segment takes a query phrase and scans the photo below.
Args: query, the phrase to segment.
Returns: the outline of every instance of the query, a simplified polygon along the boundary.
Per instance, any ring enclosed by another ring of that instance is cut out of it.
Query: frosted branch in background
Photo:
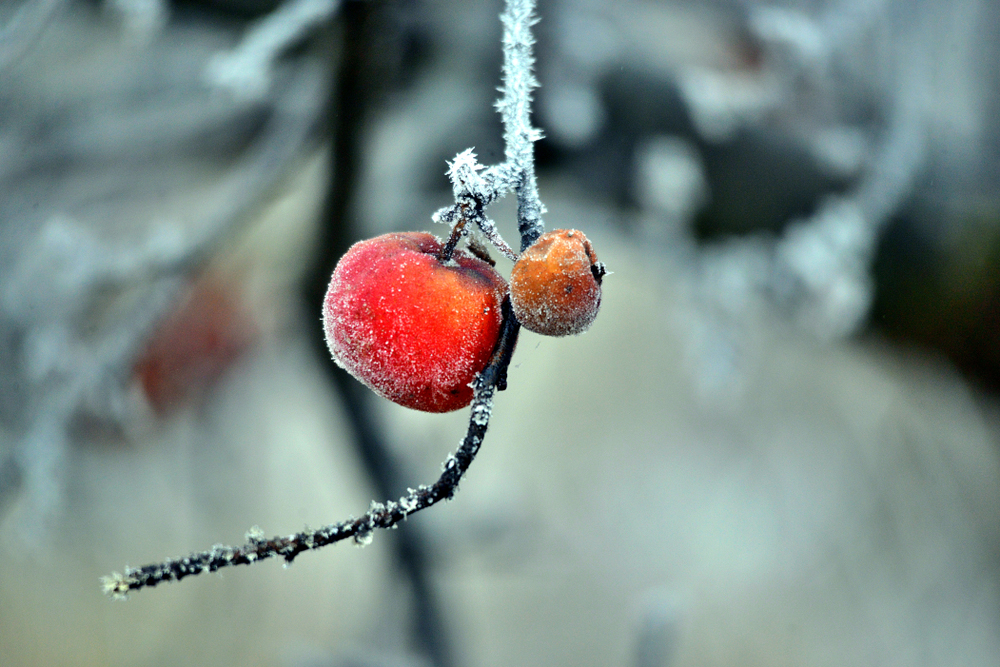
[[[95,22],[86,12],[58,11],[16,65],[3,72],[4,100],[17,102],[0,129],[0,146],[5,147],[0,183],[0,338],[5,342],[0,353],[0,519],[27,547],[43,544],[66,505],[65,486],[73,461],[67,454],[83,435],[78,424],[93,420],[117,430],[141,415],[131,398],[136,362],[153,332],[182,299],[196,275],[254,218],[253,214],[310,144],[328,94],[328,75],[314,57],[287,63],[264,103],[212,95],[196,77],[212,55],[218,40],[190,39],[168,29],[146,44],[106,43],[106,16]],[[192,168],[207,158],[215,168],[190,192]],[[68,72],[94,71],[71,93],[59,82]],[[37,25],[20,18],[0,30],[0,39],[7,40],[9,27]],[[149,81],[169,71],[169,84],[153,88]],[[29,6],[34,13],[52,5],[37,2]],[[129,62],[124,71],[107,64]],[[12,42],[0,42],[1,57]],[[196,37],[209,30],[192,28]]]
[[[916,175],[926,162],[927,90],[926,86],[927,56],[918,40],[899,39],[888,89],[891,99],[885,124],[856,185],[842,196],[830,196],[809,219],[792,223],[775,247],[775,264],[769,287],[790,305],[795,319],[820,338],[833,339],[854,334],[864,322],[874,297],[874,284],[870,272],[878,237],[890,218],[912,193]],[[842,40],[870,25],[871,14],[859,11],[851,14],[857,20],[852,24],[826,16],[823,25]],[[912,31],[928,19],[917,14]]]
[[[538,194],[534,165],[534,142],[542,137],[541,131],[532,127],[530,118],[532,94],[539,84],[533,72],[534,59],[532,27],[538,21],[534,14],[535,2],[531,0],[509,0],[501,17],[503,25],[503,76],[502,97],[496,104],[504,125],[505,162],[485,169],[478,164],[471,148],[461,152],[448,167],[457,203],[434,213],[433,220],[453,225],[464,235],[470,222],[480,229],[493,244],[512,260],[515,256],[509,246],[500,237],[495,226],[483,213],[484,208],[509,192],[516,191],[518,202],[518,226],[522,250],[532,244],[545,229],[541,217],[545,211]]]
[[[231,51],[219,53],[209,63],[205,71],[205,78],[210,85],[224,89],[242,98],[249,99],[262,99],[270,90],[275,62],[282,53],[301,40],[316,26],[332,17],[339,8],[340,0],[288,0],[277,10],[255,23],[247,32],[238,46]]]
[[[914,182],[928,158],[931,57],[922,35],[931,34],[938,17],[931,6],[895,14],[888,3],[845,0],[813,14],[805,7],[753,6],[748,23],[765,48],[765,61],[779,81],[770,111],[801,118],[804,108],[813,115],[800,120],[802,136],[821,161],[831,156],[820,140],[834,132],[843,146],[846,133],[863,138],[856,159],[841,161],[853,182],[847,192],[826,194],[813,214],[791,221],[778,239],[751,239],[738,248],[731,244],[701,258],[704,263],[732,262],[729,272],[743,271],[742,281],[763,297],[773,297],[795,322],[821,339],[831,340],[855,334],[866,319],[875,295],[871,268],[880,231],[913,193]],[[881,121],[864,125],[854,117],[838,118],[834,101],[868,88],[882,91],[885,99]],[[883,63],[876,69],[859,54],[876,39]],[[733,302],[723,285],[705,290]],[[701,275],[710,277],[724,274],[710,266]],[[809,82],[810,99],[802,99],[803,80]]]

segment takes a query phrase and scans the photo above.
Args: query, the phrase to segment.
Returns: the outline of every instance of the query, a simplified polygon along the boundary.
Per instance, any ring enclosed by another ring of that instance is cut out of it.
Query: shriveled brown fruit
[[[583,233],[577,230],[554,230],[541,235],[534,244],[524,251],[513,266],[510,283],[511,305],[520,323],[529,330],[543,335],[562,336],[583,333],[596,318],[601,300],[601,281],[606,272],[603,263],[599,262],[590,242]]]

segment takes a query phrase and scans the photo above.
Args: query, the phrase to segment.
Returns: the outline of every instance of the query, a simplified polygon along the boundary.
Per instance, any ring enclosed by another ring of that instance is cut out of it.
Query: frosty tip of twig
[[[102,590],[108,596],[114,600],[119,601],[127,600],[129,588],[128,576],[114,571],[111,575],[101,577]]]
[[[484,188],[484,184],[478,174],[484,167],[478,163],[474,149],[470,148],[458,154],[452,161],[448,162],[448,170],[447,175],[452,183],[454,196],[458,199],[464,194],[482,192]]]

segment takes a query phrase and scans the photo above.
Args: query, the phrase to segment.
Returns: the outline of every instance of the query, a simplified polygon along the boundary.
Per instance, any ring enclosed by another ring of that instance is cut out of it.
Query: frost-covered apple
[[[541,235],[536,242],[524,251],[513,266],[510,285],[511,302],[515,315],[524,327],[537,333],[553,336],[561,336],[583,333],[596,318],[601,300],[601,284],[605,271],[604,265],[599,262],[590,242],[583,233],[577,230],[554,230]]]
[[[476,374],[485,368],[498,339],[501,326],[501,303],[507,292],[507,283],[487,262],[457,249],[450,260],[442,262],[437,258],[443,244],[428,233],[409,232],[388,234],[354,244],[339,261],[324,299],[323,317],[327,341],[335,361],[376,393],[403,406],[430,412],[448,412],[469,405],[474,394],[470,385]]]

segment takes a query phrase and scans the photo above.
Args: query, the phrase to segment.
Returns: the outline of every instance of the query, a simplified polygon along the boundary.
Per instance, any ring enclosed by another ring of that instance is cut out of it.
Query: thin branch
[[[518,228],[522,241],[522,251],[532,244],[544,230],[541,219],[544,209],[539,199],[534,168],[533,144],[542,137],[541,132],[530,125],[530,113],[532,91],[539,86],[533,72],[534,58],[532,48],[534,41],[531,28],[538,20],[534,15],[534,0],[510,0],[501,19],[504,26],[503,46],[504,58],[504,77],[503,98],[496,104],[503,117],[507,162],[515,168],[515,188],[518,199]]]
[[[522,251],[533,243],[544,230],[542,219],[545,209],[539,198],[534,166],[534,142],[542,138],[542,133],[531,125],[530,113],[533,90],[539,85],[532,68],[534,64],[532,27],[539,20],[534,16],[535,0],[507,0],[501,19],[503,26],[503,76],[502,97],[496,104],[504,125],[505,162],[483,170],[471,148],[459,153],[449,165],[448,175],[453,185],[455,204],[437,211],[433,217],[434,221],[455,224],[462,220],[475,224],[496,247],[511,259],[516,259],[516,254],[501,237],[494,223],[483,214],[484,208],[512,190],[516,192],[518,201],[518,226]]]
[[[246,534],[247,542],[239,547],[217,545],[206,551],[137,568],[125,568],[124,573],[114,573],[101,579],[104,592],[114,599],[125,600],[129,592],[171,581],[178,581],[186,577],[237,565],[249,565],[262,560],[281,556],[288,565],[301,553],[350,538],[360,545],[370,544],[375,528],[390,528],[411,515],[453,497],[463,476],[478,452],[488,427],[495,391],[506,387],[506,373],[516,342],[520,326],[510,308],[508,299],[502,304],[505,317],[500,339],[488,366],[477,377],[468,430],[458,450],[444,462],[442,474],[433,485],[412,489],[397,501],[374,502],[364,515],[314,530],[310,529],[288,536],[265,539],[262,531],[255,527]]]

